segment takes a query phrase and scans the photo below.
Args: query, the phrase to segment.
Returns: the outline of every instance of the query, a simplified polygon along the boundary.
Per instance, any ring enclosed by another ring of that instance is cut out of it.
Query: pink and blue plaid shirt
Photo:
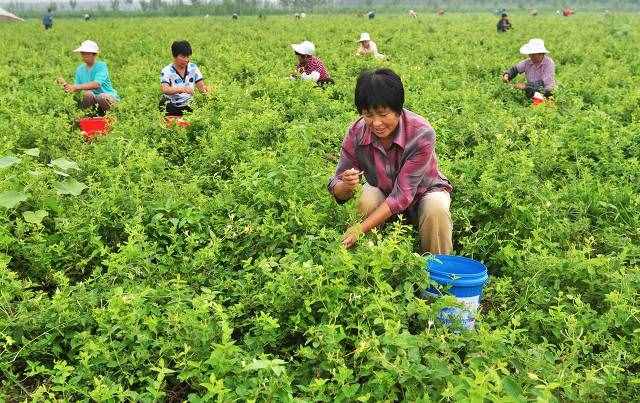
[[[555,79],[555,64],[551,57],[546,54],[541,63],[535,64],[529,59],[522,60],[514,66],[509,73],[510,79],[514,77],[516,72],[519,74],[524,73],[528,84],[537,84],[544,88],[544,91],[552,91],[555,87],[556,84]]]
[[[306,74],[310,74],[315,71],[319,72],[320,76],[318,81],[325,81],[331,78],[330,76],[321,60],[314,56],[311,56],[305,64],[298,64],[296,69],[301,70]]]
[[[451,184],[439,170],[437,156],[435,150],[436,135],[434,130],[424,118],[404,108],[390,149],[386,150],[362,118],[358,119],[349,129],[342,143],[340,160],[335,175],[329,180],[328,189],[333,195],[333,190],[343,172],[352,168],[363,171],[368,184],[378,188],[386,195],[386,201],[391,211],[395,215],[417,205],[424,195],[432,191],[453,191]]]

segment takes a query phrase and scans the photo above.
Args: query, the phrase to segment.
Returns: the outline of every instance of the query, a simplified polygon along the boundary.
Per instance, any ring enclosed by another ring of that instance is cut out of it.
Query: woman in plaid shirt
[[[400,77],[388,68],[374,71],[364,71],[358,79],[355,91],[355,105],[361,116],[348,130],[342,144],[340,160],[334,176],[330,179],[328,190],[340,204],[353,197],[361,175],[367,180],[357,205],[363,221],[349,228],[343,237],[343,245],[348,248],[354,245],[362,234],[381,226],[395,215],[402,214],[418,227],[422,250],[435,254],[449,254],[452,250],[452,223],[449,209],[452,186],[445,176],[439,171],[435,145],[436,138],[434,130],[424,118],[404,108],[404,90]]]

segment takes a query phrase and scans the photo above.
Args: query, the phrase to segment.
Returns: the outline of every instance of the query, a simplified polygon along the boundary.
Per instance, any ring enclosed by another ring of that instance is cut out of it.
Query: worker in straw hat
[[[75,74],[74,84],[69,84],[62,78],[58,78],[58,83],[62,85],[66,93],[73,93],[80,92],[81,96],[79,104],[82,109],[86,108],[97,107],[101,113],[106,112],[118,102],[120,98],[112,85],[106,63],[97,59],[99,48],[96,42],[89,40],[85,40],[74,52],[79,53],[83,61],[77,68]]]
[[[291,45],[298,60],[294,74],[291,76],[294,78],[300,78],[304,80],[311,80],[320,85],[334,83],[321,60],[315,56],[315,45],[309,41],[304,41],[300,43]]]
[[[369,33],[362,32],[358,41],[359,45],[355,55],[361,56],[359,55],[373,55],[377,59],[384,59],[385,56],[379,53],[377,46],[375,42],[371,40]]]
[[[528,98],[532,98],[536,92],[542,94],[546,97],[550,96],[556,85],[555,78],[555,64],[549,55],[543,40],[535,38],[531,40],[520,48],[520,53],[530,57],[518,63],[503,73],[502,80],[506,83],[512,81],[519,73],[524,73],[526,79],[526,83],[515,83],[514,87],[521,90],[524,90]]]

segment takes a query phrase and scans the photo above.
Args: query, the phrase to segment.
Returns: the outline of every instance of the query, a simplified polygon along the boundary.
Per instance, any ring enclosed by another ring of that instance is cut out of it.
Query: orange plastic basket
[[[109,131],[111,126],[111,122],[108,118],[104,117],[94,117],[90,118],[82,118],[78,120],[78,124],[85,139],[86,140],[90,140],[99,135],[104,135]]]
[[[167,127],[177,126],[182,127],[187,127],[191,125],[191,123],[186,120],[181,116],[178,116],[170,115],[165,117],[165,120]]]

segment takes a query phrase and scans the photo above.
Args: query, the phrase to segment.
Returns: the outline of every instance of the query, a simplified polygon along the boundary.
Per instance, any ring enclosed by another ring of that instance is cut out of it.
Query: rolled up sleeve
[[[418,188],[434,158],[434,140],[430,140],[429,137],[435,140],[435,135],[430,128],[426,133],[416,140],[416,144],[412,146],[413,150],[409,150],[409,154],[398,174],[392,191],[387,198],[386,201],[393,215],[398,214],[406,210],[412,203],[418,190]]]

